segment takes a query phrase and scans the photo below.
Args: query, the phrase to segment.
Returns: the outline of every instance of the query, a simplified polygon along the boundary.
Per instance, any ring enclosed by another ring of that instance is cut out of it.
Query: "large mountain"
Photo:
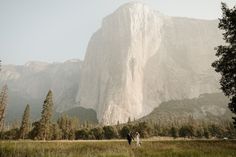
[[[62,63],[55,63],[51,64],[39,62],[30,62],[22,66],[8,65],[3,66],[0,76],[0,86],[7,83],[9,87],[10,98],[8,108],[11,115],[22,114],[25,104],[29,103],[37,109],[37,114],[40,114],[42,103],[49,89],[53,91],[55,102],[55,108],[60,112],[79,106],[95,110],[99,121],[105,124],[110,124],[126,122],[130,118],[139,118],[148,114],[161,103],[171,100],[179,100],[198,97],[204,93],[214,93],[219,91],[218,76],[211,67],[211,63],[215,60],[214,53],[215,55],[214,47],[222,43],[221,33],[217,28],[218,20],[204,20],[165,16],[146,5],[141,3],[129,3],[122,6],[103,20],[101,27],[91,38],[89,43],[84,61],[72,60]],[[212,112],[217,111],[212,108]]]
[[[141,3],[129,3],[124,5],[103,20],[101,28],[93,35],[89,43],[81,71],[80,86],[76,99],[79,104],[84,107],[91,108],[97,111],[99,121],[105,124],[113,124],[118,121],[125,122],[130,118],[139,118],[149,113],[162,102],[170,100],[174,100],[198,97],[200,94],[218,92],[218,78],[211,66],[215,55],[214,47],[222,43],[221,36],[221,32],[217,29],[218,21],[214,20],[203,20],[166,16]]]

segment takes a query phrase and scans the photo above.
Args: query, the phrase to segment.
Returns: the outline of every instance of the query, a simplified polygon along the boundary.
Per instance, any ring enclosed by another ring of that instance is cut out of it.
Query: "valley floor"
[[[227,141],[219,140],[143,140],[141,147],[136,147],[134,142],[132,146],[129,146],[125,140],[104,140],[100,141],[45,141],[47,142],[39,141],[0,141],[0,157],[150,157],[214,157],[236,157],[236,140],[225,140]]]

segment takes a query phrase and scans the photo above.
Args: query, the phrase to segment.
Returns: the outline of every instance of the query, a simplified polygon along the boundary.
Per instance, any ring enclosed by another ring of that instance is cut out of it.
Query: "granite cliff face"
[[[195,98],[205,93],[214,93],[219,91],[218,76],[211,67],[211,63],[215,60],[214,54],[215,54],[214,48],[223,42],[221,38],[221,32],[217,29],[218,21],[201,20],[166,16],[141,3],[129,3],[122,6],[112,14],[103,19],[101,28],[92,36],[88,46],[84,62],[72,60],[62,63],[55,63],[51,64],[39,62],[30,62],[22,66],[10,65],[4,65],[0,74],[0,88],[3,84],[7,83],[9,87],[10,95],[14,95],[11,100],[16,99],[12,103],[12,108],[18,105],[19,100],[28,100],[19,105],[24,105],[29,102],[32,104],[39,104],[43,101],[48,90],[52,89],[55,100],[55,108],[60,112],[67,110],[76,106],[80,106],[96,110],[99,122],[106,124],[111,124],[127,122],[128,118],[139,118],[144,116],[151,112],[163,102],[171,100],[178,100]]]
[[[76,99],[77,103],[84,107],[96,109],[99,121],[105,124],[114,124],[118,122],[126,122],[129,118],[139,118],[149,113],[162,102],[164,101],[198,97],[201,93],[213,93],[218,91],[218,77],[211,67],[215,55],[214,47],[222,43],[221,34],[217,28],[217,21],[210,21],[166,16],[141,3],[128,3],[104,19],[101,27],[92,37],[89,43],[84,61],[81,69],[80,86]]]

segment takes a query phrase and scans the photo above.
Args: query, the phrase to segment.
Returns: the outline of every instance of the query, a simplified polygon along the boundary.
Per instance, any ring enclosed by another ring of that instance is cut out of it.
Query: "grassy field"
[[[185,141],[175,141],[143,141],[142,146],[138,148],[134,144],[130,146],[124,141],[54,141],[50,142],[30,141],[0,141],[0,157],[150,157],[214,157],[236,157],[236,141],[195,141],[191,140]]]

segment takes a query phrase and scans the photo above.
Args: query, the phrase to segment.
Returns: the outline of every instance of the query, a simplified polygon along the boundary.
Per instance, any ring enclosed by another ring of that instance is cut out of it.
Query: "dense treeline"
[[[81,128],[75,132],[75,139],[98,139],[96,140],[103,139],[125,139],[128,133],[130,132],[134,134],[135,132],[139,132],[142,139],[143,138],[147,138],[155,136],[166,136],[176,138],[180,137],[189,138],[207,138],[205,139],[214,138],[235,138],[236,136],[236,132],[234,128],[232,123],[228,122],[227,122],[220,124],[205,124],[204,122],[198,123],[197,122],[178,125],[171,124],[163,125],[151,122],[140,122],[136,121],[138,122],[133,122],[126,124],[110,126],[99,126],[88,128]]]
[[[117,121],[117,125],[109,126],[104,126],[100,124],[91,124],[87,122],[81,124],[78,119],[74,117],[70,117],[67,115],[63,115],[54,122],[52,120],[53,108],[54,104],[52,91],[49,91],[47,95],[45,100],[44,100],[40,119],[32,123],[30,121],[30,105],[27,105],[25,109],[23,114],[21,123],[13,123],[11,127],[6,127],[1,131],[0,138],[8,140],[17,139],[49,140],[76,140],[81,139],[85,140],[90,139],[90,140],[97,139],[95,140],[108,139],[124,139],[130,131],[132,133],[139,132],[142,139],[155,136],[167,136],[175,138],[179,137],[194,138],[236,138],[236,132],[231,122],[219,122],[215,124],[202,121],[197,121],[191,116],[187,117],[185,121],[179,120],[173,120],[173,122],[167,123],[165,122],[161,123],[161,120],[157,122],[149,121],[142,121],[136,120],[132,121],[128,117],[128,123],[124,124],[120,124]],[[4,112],[7,104],[7,90],[6,85],[1,92],[0,98],[3,100],[0,107],[3,108],[4,106]],[[1,121],[3,122],[4,116],[2,115]]]
[[[220,124],[211,124],[199,123],[191,124],[191,123],[179,125],[177,126],[173,124],[162,126],[156,123],[148,122],[133,122],[129,124],[125,124],[110,126],[106,126],[87,124],[79,125],[77,118],[71,118],[66,115],[60,117],[56,123],[51,123],[48,133],[47,138],[39,138],[38,134],[39,130],[35,130],[38,128],[39,122],[33,122],[33,129],[29,132],[23,137],[19,136],[21,132],[19,128],[13,128],[3,132],[2,131],[1,138],[10,140],[13,139],[23,139],[46,140],[76,140],[80,139],[85,140],[117,139],[125,139],[128,133],[130,132],[134,133],[139,131],[141,138],[147,138],[155,136],[166,136],[176,138],[180,137],[189,138],[203,138],[207,139],[214,138],[227,138],[231,139],[236,137],[236,132],[234,128],[232,123],[227,122]]]

